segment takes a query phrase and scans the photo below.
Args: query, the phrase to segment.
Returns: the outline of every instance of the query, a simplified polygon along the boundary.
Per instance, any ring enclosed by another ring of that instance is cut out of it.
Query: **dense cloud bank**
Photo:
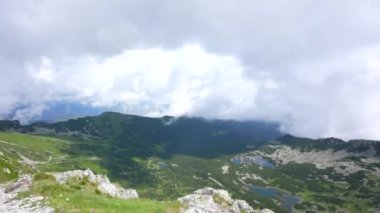
[[[167,115],[193,115],[211,118],[258,119],[281,123],[283,130],[294,134],[313,137],[333,136],[347,138],[365,138],[380,139],[380,62],[380,3],[376,1],[334,1],[329,3],[318,1],[213,1],[95,1],[47,1],[43,0],[25,1],[1,1],[0,6],[0,117],[6,117],[11,113],[14,118],[26,121],[38,117],[48,109],[50,103],[61,102],[75,102],[86,106],[113,109],[127,113],[152,116]]]

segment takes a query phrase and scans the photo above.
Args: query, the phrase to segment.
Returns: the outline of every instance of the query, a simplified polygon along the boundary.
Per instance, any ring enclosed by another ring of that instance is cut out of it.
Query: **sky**
[[[233,0],[194,0],[190,1],[164,0],[147,1],[143,0],[33,0],[0,0],[0,118],[18,119],[24,122],[40,118],[55,105],[62,103],[70,103],[83,109],[104,109],[146,116],[200,116],[212,119],[260,120],[279,123],[283,131],[296,135],[316,138],[325,137],[380,139],[380,0],[335,0],[331,1],[309,0]]]

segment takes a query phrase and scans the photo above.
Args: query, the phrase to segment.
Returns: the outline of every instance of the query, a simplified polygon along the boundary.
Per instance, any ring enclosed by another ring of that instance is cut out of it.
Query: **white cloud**
[[[114,107],[128,113],[151,115],[171,114],[176,115],[186,114],[220,118],[259,119],[280,122],[285,130],[294,134],[313,137],[330,136],[380,139],[380,103],[378,82],[380,77],[380,2],[370,0],[340,0],[327,2],[316,0],[305,1],[289,0],[248,1],[244,0],[229,1],[215,0],[176,1],[172,0],[144,1],[116,0],[109,2],[99,0],[83,1],[58,0],[54,1],[16,1],[5,0],[0,3],[0,73],[0,118],[15,110],[22,109],[29,112],[18,114],[30,118],[34,112],[38,117],[45,103],[66,100],[80,102],[86,105]]]
[[[53,68],[52,67],[50,60],[46,57],[42,57],[41,60],[40,65],[38,69],[34,69],[33,67],[29,67],[27,68],[32,76],[36,81],[39,81],[51,83],[54,81],[55,76],[55,72]]]
[[[33,119],[38,118],[40,117],[45,109],[45,108],[44,104],[32,104],[34,105],[30,105],[27,107],[16,110],[14,115],[12,118],[12,120],[18,120],[22,123],[25,123]]]
[[[280,91],[276,90],[268,94],[261,93],[268,96],[271,101],[258,101],[264,103],[263,108],[269,107],[275,120],[282,121],[284,130],[299,135],[318,137],[325,136],[332,136],[346,138],[367,138],[378,139],[380,136],[378,132],[380,113],[380,87],[378,83],[380,80],[380,71],[376,58],[380,57],[380,45],[362,48],[344,53],[329,56],[317,60],[300,62],[289,68],[279,81],[282,82],[279,87]]]
[[[49,83],[48,87],[52,95],[46,99],[54,99],[54,97],[67,97],[72,100],[83,101],[91,105],[100,107],[121,106],[125,112],[157,116],[166,114],[179,116],[185,114],[228,118],[240,113],[235,111],[253,106],[257,86],[254,81],[243,76],[243,67],[237,59],[231,56],[221,56],[207,52],[200,46],[196,44],[188,44],[179,49],[171,50],[164,50],[159,48],[127,50],[120,54],[101,60],[87,57],[83,58],[68,59],[61,63],[44,57],[33,68],[29,67],[32,73],[38,73],[31,77],[36,80],[46,79],[43,74],[41,78],[41,72],[48,63],[49,67],[57,67],[53,77],[44,82]],[[211,98],[221,103],[210,106]],[[42,91],[41,97],[46,92]]]

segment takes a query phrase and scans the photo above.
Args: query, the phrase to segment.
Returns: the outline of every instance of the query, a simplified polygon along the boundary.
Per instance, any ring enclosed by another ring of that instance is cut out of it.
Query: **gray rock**
[[[235,200],[234,205],[235,207],[235,204],[238,208],[240,212],[254,212],[253,208],[244,200]]]
[[[269,209],[265,209],[267,208],[263,209],[259,212],[262,213],[273,213],[275,212]]]
[[[96,175],[89,169],[85,170],[79,170],[67,171],[62,173],[58,173],[54,174],[55,177],[57,182],[62,184],[68,181],[69,179],[74,178],[82,179],[87,178],[89,182],[97,184],[97,188],[103,193],[111,196],[117,198],[126,199],[139,198],[138,194],[136,190],[130,189],[126,189],[122,187],[115,184],[111,183],[106,175]]]
[[[24,213],[28,212],[31,213],[53,213],[54,209],[45,205],[44,197],[38,196],[30,196],[23,199],[17,199],[17,194],[20,192],[26,191],[29,189],[32,179],[29,175],[24,175],[15,181],[7,184],[0,184],[0,212]]]
[[[10,174],[12,172],[7,168],[5,166],[5,169],[4,167],[2,171],[7,174]]]
[[[207,188],[200,189],[191,194],[177,199],[181,203],[182,209],[181,207],[181,212],[186,213],[238,213],[242,212],[253,213],[254,209],[245,201],[241,200],[236,200],[232,199],[228,192],[226,190],[218,189],[214,189],[210,187],[205,187]]]
[[[4,191],[7,193],[14,193],[23,192],[29,190],[29,188],[32,182],[32,179],[30,175],[24,175],[20,177],[20,178],[13,182],[8,184],[4,187]]]

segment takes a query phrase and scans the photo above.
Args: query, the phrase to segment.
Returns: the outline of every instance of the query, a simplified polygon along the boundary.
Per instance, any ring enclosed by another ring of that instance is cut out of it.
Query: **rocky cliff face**
[[[242,212],[247,213],[251,213],[255,212],[254,208],[249,205],[246,201],[242,200],[237,200],[232,199],[230,195],[226,190],[218,189],[214,189],[210,187],[205,187],[207,188],[200,189],[196,191],[192,194],[179,198],[178,200],[181,204],[181,212],[184,213],[240,213]],[[264,209],[258,212],[272,213],[272,211],[268,209]]]

